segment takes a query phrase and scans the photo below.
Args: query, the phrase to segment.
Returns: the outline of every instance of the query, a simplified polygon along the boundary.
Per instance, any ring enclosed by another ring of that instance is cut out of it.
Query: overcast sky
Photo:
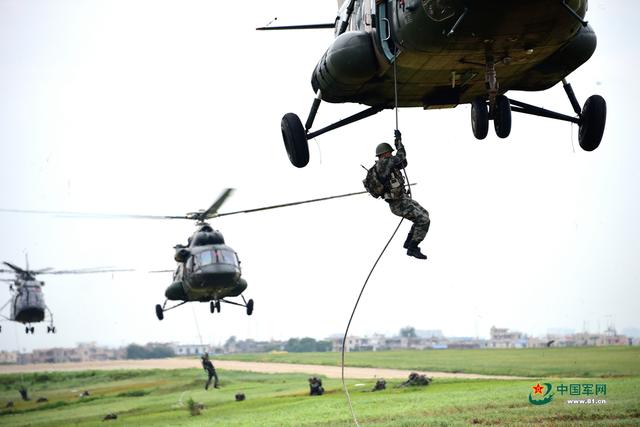
[[[44,0],[38,1],[0,0],[0,208],[143,214],[182,214],[209,206],[225,186],[238,189],[221,212],[362,190],[363,168],[373,164],[375,145],[392,137],[395,115],[389,111],[310,141],[311,163],[300,171],[289,164],[279,131],[282,114],[292,111],[305,118],[314,95],[310,86],[311,71],[334,37],[331,30],[265,33],[253,31],[278,16],[278,24],[333,22],[337,8],[334,0],[303,2],[292,0],[238,2],[134,0]],[[607,126],[601,148],[591,153],[582,152],[577,143],[577,126],[514,113],[511,138],[500,141],[491,130],[486,141],[476,141],[471,132],[468,105],[442,111],[400,110],[400,120],[416,199],[431,213],[432,228],[422,247],[430,260],[422,261],[407,257],[401,245],[411,224],[405,223],[372,277],[352,325],[353,334],[394,333],[407,324],[420,329],[440,329],[447,335],[486,337],[492,324],[540,336],[552,328],[598,331],[613,323],[619,331],[639,326],[640,180],[636,103],[640,95],[634,76],[640,67],[638,18],[640,7],[635,0],[591,1],[588,19],[598,35],[598,47],[592,59],[568,77],[581,103],[594,92],[604,96],[608,104]],[[53,311],[58,334],[47,335],[43,324],[36,325],[36,335],[24,335],[24,326],[2,322],[0,349],[7,350],[65,346],[91,341],[109,345],[163,341],[222,343],[229,337],[262,339],[310,336],[320,338],[342,332],[365,276],[398,222],[384,202],[364,195],[348,199],[213,220],[240,257],[249,287],[245,294],[255,300],[254,316],[248,317],[241,308],[224,305],[220,314],[211,315],[206,304],[194,303],[169,312],[161,323],[154,315],[154,305],[162,302],[172,274],[150,274],[146,271],[174,268],[173,245],[185,242],[195,227],[188,221],[73,219],[59,217],[0,213],[0,259],[23,265],[26,252],[32,268],[78,268],[108,266],[135,268],[138,272],[88,276],[42,276],[47,304]],[[560,85],[542,93],[508,93],[513,98],[567,113],[573,111]],[[321,104],[316,127],[346,117],[362,106]],[[0,289],[0,304],[9,299],[8,286]]]

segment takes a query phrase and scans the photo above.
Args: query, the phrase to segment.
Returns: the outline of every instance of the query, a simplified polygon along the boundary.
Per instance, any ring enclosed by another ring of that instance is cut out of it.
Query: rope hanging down
[[[344,392],[346,396],[354,423],[358,427],[360,426],[357,419],[348,390],[346,386],[344,375],[345,361],[345,352],[346,342],[350,326],[361,298],[372,274],[381,258],[385,253],[387,248],[395,236],[401,225],[404,220],[404,216],[398,224],[373,265],[362,287],[354,306],[345,331],[342,342],[341,357],[341,380]],[[395,129],[399,131],[398,108],[397,72],[397,64],[396,62],[398,51],[396,46],[393,64],[394,86],[394,98],[395,120]],[[403,171],[408,184],[408,192],[410,198],[411,196],[411,186],[406,173],[403,167]]]
[[[365,289],[370,278],[378,263],[396,234],[404,219],[402,217],[394,231],[379,255],[370,271],[361,289],[348,322],[342,342],[341,357],[341,377],[343,389],[344,390],[355,425],[359,426],[345,382],[344,374],[345,362],[345,353],[346,341],[349,329],[359,303]]]

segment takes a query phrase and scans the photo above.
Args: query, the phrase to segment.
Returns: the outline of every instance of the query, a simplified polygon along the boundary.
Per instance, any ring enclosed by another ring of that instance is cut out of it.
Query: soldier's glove
[[[397,129],[395,129],[394,132],[395,141],[401,141],[402,137],[401,132]]]

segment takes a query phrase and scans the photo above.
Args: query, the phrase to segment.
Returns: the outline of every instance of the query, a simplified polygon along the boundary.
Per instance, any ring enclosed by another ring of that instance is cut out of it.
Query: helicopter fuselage
[[[179,264],[174,274],[173,283],[167,288],[165,295],[168,300],[191,301],[209,301],[240,295],[247,287],[247,282],[241,278],[240,262],[235,251],[224,243],[224,238],[220,232],[206,228],[198,230],[190,239],[188,247],[177,245],[175,259]]]
[[[440,0],[436,1],[400,0],[372,1],[357,1],[347,31],[337,37],[318,63],[312,75],[312,85],[315,92],[321,90],[322,100],[335,103],[355,102],[372,106],[394,107],[394,81],[393,58],[397,51],[398,107],[444,108],[471,102],[474,98],[487,94],[485,75],[487,63],[493,64],[500,83],[498,93],[514,90],[540,91],[550,88],[588,60],[595,50],[597,38],[591,27],[580,23],[577,17],[584,18],[588,0],[567,0],[566,4],[576,13],[574,17],[560,1],[546,0],[513,1],[507,0]],[[336,29],[344,18],[346,1],[337,20]]]
[[[26,324],[35,323],[43,321],[45,317],[45,311],[46,307],[41,287],[42,282],[36,281],[26,281],[17,286],[17,290],[13,296],[11,304],[11,314],[10,319],[14,321]]]

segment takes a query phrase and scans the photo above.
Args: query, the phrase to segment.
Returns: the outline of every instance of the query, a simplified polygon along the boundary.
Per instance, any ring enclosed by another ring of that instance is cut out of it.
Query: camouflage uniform
[[[383,197],[389,204],[391,212],[396,215],[407,219],[413,223],[405,244],[405,248],[410,244],[417,245],[424,240],[430,225],[430,220],[428,211],[422,207],[419,203],[409,197],[405,189],[405,181],[402,174],[402,169],[407,167],[406,152],[401,140],[396,140],[396,154],[390,157],[380,157],[376,162],[375,167],[379,177],[387,189]]]
[[[219,388],[219,380],[215,369],[211,361],[209,360],[208,355],[202,356],[202,363],[203,369],[208,373],[208,379],[205,385],[205,390],[207,390],[210,385],[213,377],[215,379],[214,388]]]

